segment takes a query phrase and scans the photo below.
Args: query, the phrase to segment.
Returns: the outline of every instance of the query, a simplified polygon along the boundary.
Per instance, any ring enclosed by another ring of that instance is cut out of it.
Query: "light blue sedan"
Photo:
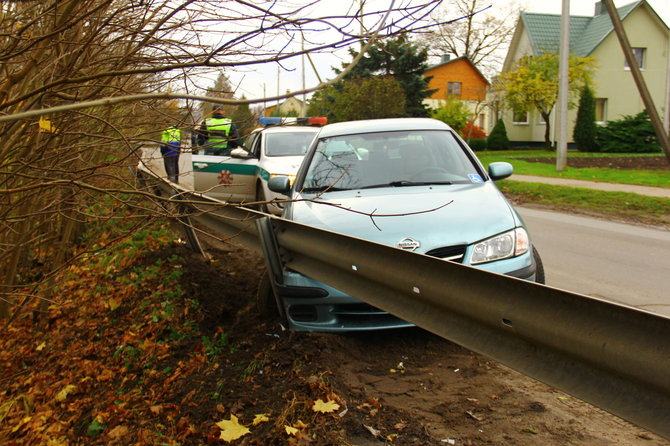
[[[301,223],[357,237],[515,277],[544,283],[544,272],[539,255],[534,248],[521,218],[493,183],[513,174],[510,163],[492,163],[486,171],[466,144],[449,126],[440,121],[424,118],[401,118],[346,122],[324,126],[317,135],[303,162],[293,185],[284,177],[273,178],[268,182],[269,189],[289,196],[291,200],[285,207],[282,217]],[[402,327],[410,324],[327,285],[291,270],[283,272],[283,284],[275,284],[276,296],[267,276],[259,289],[259,307],[265,312],[271,312],[277,301],[284,306],[289,327],[294,330],[330,332]]]

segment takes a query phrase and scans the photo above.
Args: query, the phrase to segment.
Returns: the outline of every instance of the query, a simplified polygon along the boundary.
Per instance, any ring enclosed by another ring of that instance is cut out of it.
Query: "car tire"
[[[266,319],[273,320],[279,319],[279,313],[277,305],[277,302],[270,280],[269,274],[266,270],[261,279],[257,290],[256,301],[258,311],[261,316]]]
[[[545,284],[545,273],[543,263],[539,254],[538,250],[533,246],[533,258],[535,265],[536,270],[535,273],[535,283]]]
[[[269,209],[267,205],[265,195],[262,184],[258,182],[256,189],[256,202],[260,202],[256,207],[257,210],[264,213],[269,213]]]

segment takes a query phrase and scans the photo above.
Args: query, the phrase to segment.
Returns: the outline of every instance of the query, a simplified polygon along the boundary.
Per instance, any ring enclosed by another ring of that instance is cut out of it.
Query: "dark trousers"
[[[178,184],[179,166],[178,164],[179,160],[179,156],[178,155],[174,156],[163,156],[165,169],[168,179],[173,182]]]

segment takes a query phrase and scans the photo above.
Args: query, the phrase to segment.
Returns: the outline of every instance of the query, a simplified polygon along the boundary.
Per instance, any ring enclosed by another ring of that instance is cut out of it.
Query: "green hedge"
[[[597,151],[601,152],[620,153],[643,153],[660,152],[661,148],[658,142],[651,122],[646,112],[642,112],[634,116],[626,116],[622,119],[617,121],[608,121],[606,126],[598,127],[596,134],[596,141]]]

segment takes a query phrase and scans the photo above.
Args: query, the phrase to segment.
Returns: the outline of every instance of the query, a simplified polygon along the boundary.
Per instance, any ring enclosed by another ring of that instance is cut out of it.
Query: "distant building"
[[[594,57],[596,64],[592,86],[596,100],[596,121],[603,124],[608,120],[619,120],[625,115],[634,115],[644,110],[644,105],[634,82],[605,6],[600,1],[595,4],[594,16],[570,16],[570,52],[579,57]],[[669,28],[645,0],[640,0],[617,9],[649,90],[660,115],[665,117],[666,129],[669,121],[668,101],[670,97],[670,74],[669,70],[670,36]],[[558,53],[560,37],[560,15],[521,12],[503,67],[503,71],[511,71],[519,59],[528,55],[537,56],[549,53]],[[544,140],[545,124],[537,110],[506,110],[502,114],[510,141],[521,142],[539,142]],[[568,136],[571,140],[577,110],[570,110]],[[553,111],[552,120],[557,114]],[[554,132],[557,126],[551,125]]]
[[[294,97],[289,97],[278,105],[270,106],[266,107],[264,115],[266,117],[270,117],[278,110],[284,115],[291,114],[295,116],[303,116],[304,112],[302,111],[306,109],[304,102]]]
[[[445,55],[439,64],[430,67],[424,72],[424,77],[433,76],[429,81],[429,89],[437,90],[429,97],[424,100],[425,105],[433,109],[441,107],[447,99],[452,98],[463,101],[472,113],[477,115],[472,117],[476,125],[486,131],[489,126],[485,105],[486,98],[489,82],[466,56],[451,59],[449,55]]]

